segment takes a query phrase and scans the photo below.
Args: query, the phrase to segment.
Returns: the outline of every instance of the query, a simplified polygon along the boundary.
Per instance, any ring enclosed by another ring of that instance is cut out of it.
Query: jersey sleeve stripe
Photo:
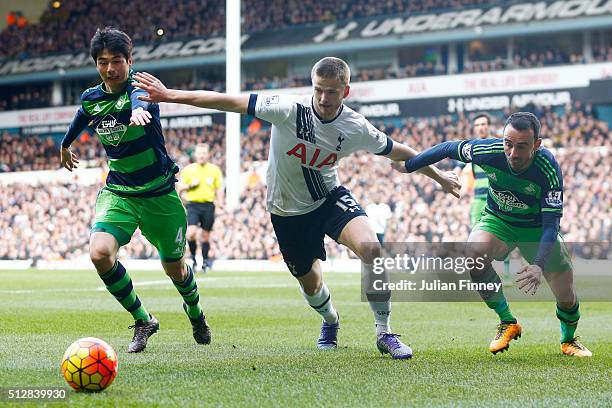
[[[558,175],[556,170],[552,165],[549,160],[548,160],[542,156],[538,156],[538,159],[544,164],[546,168],[548,168],[552,175],[556,183],[557,187],[559,187],[560,183]]]
[[[536,159],[536,163],[539,164],[540,169],[547,174],[551,182],[551,186],[552,188],[556,188],[560,187],[559,179],[558,178],[556,172],[550,165],[544,162],[538,157]]]
[[[247,114],[251,116],[255,116],[255,111],[257,99],[257,94],[250,94],[247,110]]]
[[[478,151],[473,152],[474,155],[493,154],[503,153],[503,149],[492,149],[494,150]]]
[[[474,146],[473,150],[474,152],[481,151],[498,150],[502,150],[503,152],[503,146],[490,146],[484,147]]]
[[[391,151],[393,146],[393,140],[389,137],[387,135],[386,140],[386,145],[384,149],[384,150],[379,153],[376,153],[376,155],[384,156],[388,155]]]
[[[486,145],[475,145],[473,149],[476,150],[481,150],[495,148],[503,148],[503,143],[492,143],[494,144]]]
[[[541,170],[546,177],[549,183],[550,187],[551,188],[555,188],[555,186],[553,180],[549,171],[543,167],[543,165],[536,159],[534,163],[535,163],[537,167]]]

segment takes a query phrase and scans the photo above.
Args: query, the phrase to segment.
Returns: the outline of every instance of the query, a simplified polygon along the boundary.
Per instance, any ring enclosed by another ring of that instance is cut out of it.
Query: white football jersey
[[[272,123],[271,137],[267,175],[267,208],[271,213],[281,216],[291,216],[304,214],[314,210],[323,204],[328,193],[340,184],[337,173],[339,160],[359,150],[364,150],[377,154],[388,154],[392,147],[392,141],[382,132],[377,129],[362,115],[344,105],[336,118],[328,121],[321,120],[313,109],[311,96],[263,95],[252,94],[249,101],[248,114]]]

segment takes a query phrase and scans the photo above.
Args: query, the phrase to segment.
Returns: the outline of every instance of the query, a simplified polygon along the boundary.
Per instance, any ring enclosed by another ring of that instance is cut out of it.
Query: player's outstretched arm
[[[451,171],[443,172],[436,167],[431,165],[420,167],[417,171],[429,177],[440,184],[440,185],[444,191],[450,193],[459,199],[460,196],[461,184],[456,173]],[[392,160],[392,167],[398,171],[406,173],[408,172],[402,161],[411,159],[418,156],[418,152],[410,147],[400,143],[394,143],[392,150],[386,157]]]
[[[243,114],[247,113],[249,99],[249,95],[232,95],[211,91],[187,91],[172,89],[168,89],[157,77],[145,72],[140,72],[133,75],[136,81],[133,85],[146,91],[149,95],[142,95],[138,97],[139,100],[147,102],[167,102],[183,104],[229,112],[235,112]]]
[[[424,167],[438,162],[446,158],[464,161],[458,154],[458,151],[461,141],[447,141],[434,146],[405,161],[405,170],[409,173],[416,171]]]

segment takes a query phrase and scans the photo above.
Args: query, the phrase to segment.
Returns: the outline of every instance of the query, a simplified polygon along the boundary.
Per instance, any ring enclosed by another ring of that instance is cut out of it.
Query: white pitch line
[[[202,289],[211,288],[286,288],[297,287],[297,283],[290,282],[284,283],[255,283],[252,278],[246,280],[242,277],[206,277],[196,279],[196,281]],[[94,291],[105,291],[108,289],[104,286],[100,286],[93,288],[61,289],[28,289],[0,290],[0,294],[26,294],[49,293],[91,292]],[[141,281],[133,281],[133,285],[138,287],[153,286],[172,286],[172,282],[169,278],[163,280]],[[360,282],[338,282],[333,284],[334,287],[357,286]]]
[[[98,288],[79,288],[75,289],[27,289],[19,290],[21,289],[13,290],[0,290],[0,294],[21,294],[44,293],[49,293],[72,292],[89,292],[98,290]],[[106,290],[105,286],[103,289]]]

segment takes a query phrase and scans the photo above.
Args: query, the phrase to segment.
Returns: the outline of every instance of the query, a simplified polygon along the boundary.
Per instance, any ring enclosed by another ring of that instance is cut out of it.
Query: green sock
[[[199,293],[192,269],[187,267],[188,273],[187,278],[182,282],[172,281],[176,288],[183,298],[186,306],[186,312],[190,319],[197,319],[202,313],[202,309],[199,303]]]
[[[142,304],[133,288],[132,282],[130,277],[126,270],[118,260],[111,270],[100,276],[106,286],[107,290],[115,297],[128,312],[130,312],[134,320],[140,320],[147,321],[150,319],[149,314]]]
[[[503,292],[503,288],[501,285],[499,291],[491,290],[479,290],[478,293],[490,309],[494,310],[498,315],[503,323],[516,323],[516,320],[510,310]],[[472,274],[472,281],[478,283],[490,283],[501,284],[501,280],[500,278],[491,265],[490,265],[478,275]]]
[[[568,309],[564,309],[557,304],[556,315],[560,321],[561,335],[561,343],[572,341],[575,337],[575,334],[580,316],[579,306],[579,302],[577,300],[576,303],[572,308]]]
[[[503,302],[497,305],[497,307],[493,308],[494,310],[498,315],[502,323],[516,323],[517,321],[516,319],[511,312],[509,306],[506,301]]]

